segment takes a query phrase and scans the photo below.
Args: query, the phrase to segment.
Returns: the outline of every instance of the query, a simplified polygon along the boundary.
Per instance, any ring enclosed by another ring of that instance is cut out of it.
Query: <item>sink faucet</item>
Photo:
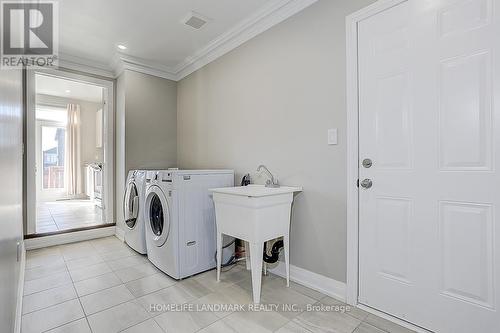
[[[276,188],[280,186],[278,183],[277,179],[276,181],[273,175],[265,165],[259,165],[257,169],[257,172],[259,172],[263,170],[267,173],[270,179],[267,180],[265,186],[267,187]]]

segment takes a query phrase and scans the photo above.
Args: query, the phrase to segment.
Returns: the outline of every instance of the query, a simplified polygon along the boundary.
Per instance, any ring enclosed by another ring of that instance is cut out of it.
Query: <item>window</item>
[[[40,121],[49,121],[58,123],[66,125],[67,121],[67,112],[65,108],[55,107],[44,106],[38,105],[36,108],[36,119]]]
[[[65,143],[67,116],[67,112],[64,107],[37,105],[35,115],[40,131],[40,141],[39,146],[41,156],[40,167],[42,173],[42,177],[41,181],[43,190],[54,189],[60,190],[65,188],[64,179]]]
[[[65,128],[59,126],[41,125],[41,140],[42,158],[43,180],[42,178],[43,189],[64,189],[64,170],[65,148]]]

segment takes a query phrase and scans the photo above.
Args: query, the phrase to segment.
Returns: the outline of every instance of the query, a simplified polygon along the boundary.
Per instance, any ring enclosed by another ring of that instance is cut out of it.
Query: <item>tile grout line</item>
[[[59,226],[56,221],[55,218],[54,218],[51,210],[50,207],[47,207],[53,219],[54,223],[59,231],[61,231],[61,228],[60,230]]]
[[[63,271],[50,273],[46,275],[42,276],[38,278],[27,280],[25,278],[24,282],[29,282],[34,281],[45,278],[58,274],[65,273],[65,272],[69,273],[69,272],[66,267],[66,270]]]
[[[97,275],[84,280],[74,281],[73,280],[68,270],[70,277],[72,282],[65,284],[42,290],[31,294],[25,295],[23,297],[32,295],[54,289],[62,287],[67,285],[72,284],[75,290],[76,298],[82,298],[88,296],[123,285],[132,293],[132,291],[128,288],[126,284],[132,282],[158,274],[161,272],[158,272],[125,282],[121,281],[121,283],[116,285],[101,289],[97,291],[84,295],[79,295],[74,285],[77,283],[93,279],[108,274],[112,273],[116,275],[114,271],[109,272]],[[153,291],[147,293],[143,295],[137,297],[132,294],[135,299],[149,295],[158,292],[162,291],[175,286],[177,284],[172,284],[172,285]],[[29,312],[30,313],[42,310],[49,307],[66,302],[67,301],[63,301],[40,309]],[[205,286],[211,293],[216,293],[217,291]],[[234,281],[236,282],[231,282],[230,286],[236,286],[239,281]],[[179,285],[180,288],[189,293],[185,286]],[[115,305],[123,304],[128,301],[126,301]],[[195,300],[201,298],[201,297],[193,299]],[[321,300],[316,300],[315,304],[316,303]],[[308,295],[301,294],[300,294],[304,296]],[[59,272],[55,274],[60,274]],[[106,309],[112,308],[110,307]],[[103,310],[97,312],[105,310],[104,308]]]
[[[360,327],[363,322],[364,321],[360,321],[360,323],[350,332],[352,333],[356,332],[356,330]]]
[[[106,266],[111,270],[108,272],[102,273],[102,274],[100,273],[97,275],[86,278],[81,280],[75,281],[73,282],[76,283],[90,279],[94,278],[107,274],[114,272],[111,269],[107,264]],[[90,265],[90,266],[79,268],[77,269],[84,269],[94,265]],[[104,264],[105,264],[104,261],[103,263],[99,263],[95,264],[95,265]],[[71,271],[69,271],[69,273],[73,281],[73,278],[71,274]]]
[[[92,333],[92,329],[88,320],[87,316],[85,312],[82,304],[78,296],[78,294],[76,288],[70,274],[71,283],[77,299],[80,305],[81,310],[84,317],[76,319],[74,320],[55,327],[51,328],[49,330],[43,331],[46,332],[63,326],[77,321],[82,319],[85,318],[85,319],[90,330]],[[66,261],[64,261],[64,263],[69,275],[69,269],[67,266]],[[57,303],[60,304],[65,302],[60,302],[62,303]],[[47,306],[45,309],[48,308]]]
[[[73,320],[63,324],[51,328],[43,332],[46,332],[68,324],[82,319],[85,318],[86,321],[88,326],[92,333],[92,329],[88,320],[88,317],[84,310],[84,309],[77,291],[72,277],[68,267],[67,266],[67,262],[64,257],[65,256],[61,253],[58,254],[62,256],[66,271],[70,277],[71,281],[70,283],[43,290],[27,295],[23,295],[23,299],[26,296],[33,295],[37,293],[38,293],[71,284],[75,293],[76,297],[66,301],[57,303],[25,314],[23,314],[23,316],[27,314],[32,313],[46,309],[72,300],[77,299],[80,305],[84,317]],[[54,275],[55,274],[51,274],[47,276]],[[43,265],[38,266],[41,267],[45,265]],[[82,258],[86,258],[87,257],[82,257]],[[134,298],[136,297],[133,294]],[[22,282],[25,283],[26,281]],[[90,245],[93,246],[93,244]],[[104,273],[107,274],[109,273]],[[85,280],[80,280],[83,281]]]
[[[112,308],[119,305],[136,300],[137,298],[131,293],[129,289],[125,287],[132,295],[133,297],[133,299],[124,301],[118,303],[100,310],[91,314],[88,314],[86,313],[84,308],[83,307],[83,303],[82,306],[83,310],[86,317],[94,315],[101,312]],[[110,290],[109,289],[121,286],[123,284],[101,290],[103,291],[108,290]],[[92,295],[93,294],[91,294],[83,296],[84,297]],[[77,297],[79,298],[81,304],[81,298],[83,297]]]
[[[84,315],[85,320],[91,332],[92,333],[93,331],[89,321],[88,322],[88,317],[86,313],[82,303],[78,295],[76,288],[73,282],[73,287],[77,296],[77,298],[80,304],[80,306]]]
[[[167,332],[167,331],[163,329],[161,325],[156,321],[156,318],[160,316],[166,312],[161,312],[145,320],[123,329],[118,332],[122,332],[127,329],[138,325],[147,321],[151,319],[158,325],[163,332]],[[158,292],[162,291],[175,286],[176,285],[171,285],[171,286],[152,292],[139,297],[136,297],[135,300],[142,297]],[[220,318],[217,316],[217,320],[209,324],[204,327],[202,327],[194,332],[198,332],[203,329],[225,318],[225,317]],[[186,304],[189,302],[193,302],[202,298],[206,296],[206,295],[200,297],[196,297],[192,300],[181,303],[179,304]],[[190,293],[188,291],[183,289],[185,288],[180,285],[178,286],[185,291],[186,293]],[[205,287],[211,291],[211,293],[217,292]],[[148,312],[147,308],[145,311]],[[233,313],[235,312],[228,314],[229,315]]]
[[[58,274],[67,273],[69,275],[71,282],[55,286],[45,289],[29,294],[23,295],[23,297],[32,295],[61,287],[71,283],[74,287],[75,282],[72,277],[69,269],[67,266],[67,262],[65,262],[63,257],[63,262],[65,266],[66,270],[65,271],[49,274],[45,276],[27,281],[25,280],[23,283],[34,281]],[[76,283],[88,280],[108,274],[116,272],[110,269],[111,271],[106,273],[100,274],[93,277],[89,277],[89,278],[77,281],[76,282]],[[120,280],[122,285],[123,284],[140,279],[141,278],[135,279],[134,279],[127,282],[124,282]],[[75,260],[82,259],[88,257],[81,257],[83,258],[73,259]],[[33,268],[39,267],[43,267],[45,265],[40,265]],[[85,268],[93,265],[87,265],[89,266],[82,267],[80,268]],[[77,292],[77,297],[79,297],[78,294]],[[108,287],[107,289],[108,289],[112,287]],[[119,279],[118,275],[117,278]]]
[[[74,210],[71,210],[61,214],[57,214],[53,212],[50,206],[51,205],[45,205],[46,208],[49,213],[53,223],[57,230],[61,231],[62,230],[66,230],[69,228],[62,228],[59,224],[54,216],[55,215],[61,215],[70,217],[74,217]],[[94,223],[89,224],[92,225],[97,225],[102,224],[102,220],[101,222],[96,221],[96,217],[95,215],[93,219]],[[94,212],[84,212],[84,214],[82,215],[88,215],[89,217],[97,214]],[[80,220],[84,218],[83,216],[76,216]],[[62,226],[65,223],[61,223]],[[72,225],[73,228],[76,225]]]
[[[147,312],[149,311],[138,303],[137,299],[156,293],[161,293],[172,287],[177,286],[195,298],[183,302],[179,302],[179,304],[184,304],[190,302],[194,302],[206,296],[195,297],[195,295],[190,292],[188,287],[181,284],[177,281],[173,284],[163,288],[158,289],[136,297],[128,287],[127,284],[131,282],[150,277],[161,273],[160,271],[125,282],[118,278],[122,282],[114,286],[109,287],[81,296],[77,293],[75,283],[89,280],[108,274],[112,273],[117,276],[116,272],[122,270],[133,268],[134,266],[125,267],[118,270],[114,270],[75,282],[72,277],[67,264],[73,260],[89,258],[91,256],[87,256],[70,260],[65,260],[64,255],[60,254],[63,259],[65,265],[66,271],[70,276],[71,282],[66,284],[39,291],[30,295],[33,295],[45,291],[71,284],[75,293],[88,326],[92,333],[92,328],[88,319],[89,316],[105,311],[117,306],[130,302],[137,304],[142,309],[143,309]],[[129,300],[118,303],[89,315],[87,315],[83,307],[81,298],[92,295],[122,285],[124,285],[134,298]],[[157,323],[157,318],[164,313],[159,313],[155,315],[149,313],[150,317],[120,330],[120,332],[143,323],[151,319],[158,325],[160,329],[165,332],[164,328]],[[315,303],[320,302],[328,296],[323,294],[323,297],[318,300],[314,297],[307,295],[306,290],[303,292],[299,289],[289,288],[303,296],[308,297],[315,301]],[[92,248],[97,251],[96,255],[102,259],[102,254],[106,252],[100,253],[103,247],[97,246],[91,241],[84,241],[89,243]],[[362,320],[347,313],[350,316],[360,321],[360,323],[356,326],[352,332],[355,332],[361,324],[366,323],[378,329],[383,330],[377,326],[366,322],[366,318]],[[276,330],[278,330],[290,323],[294,323],[309,332],[309,330],[298,322],[293,321],[296,318],[292,318]],[[220,318],[217,315],[217,319],[213,322],[203,327],[199,328],[196,332],[204,329],[218,322],[227,318],[227,316]],[[108,268],[110,262],[116,261],[135,256],[133,254],[129,256],[101,262],[95,264],[100,264],[105,263]],[[48,330],[51,330],[71,323],[83,319],[82,317],[55,327]],[[216,293],[219,292],[202,284],[200,285],[212,293]],[[230,286],[238,286],[238,283],[246,279],[242,279],[237,281],[231,281]],[[74,300],[75,298],[62,302],[54,304],[48,307],[57,305],[65,302]],[[93,265],[76,268],[78,269],[82,269]],[[26,314],[35,312],[40,310],[36,310]],[[47,307],[40,309],[41,310],[46,309]],[[192,277],[196,281],[196,277]],[[39,267],[43,267],[43,265],[38,266]]]
[[[73,287],[77,296],[78,297],[72,299],[61,302],[30,312],[31,313],[43,310],[75,299],[78,299],[83,312],[85,318],[90,328],[90,324],[88,321],[88,317],[126,303],[135,301],[139,298],[144,297],[151,294],[162,291],[175,286],[175,284],[169,286],[158,290],[153,291],[143,295],[136,297],[128,288],[125,283],[122,282],[121,284],[103,289],[93,293],[88,294],[83,296],[79,296],[77,292],[73,282],[67,284],[71,284]],[[122,285],[124,285],[129,291],[133,295],[134,299],[121,302],[114,305],[98,311],[94,313],[87,315],[81,302],[81,298],[101,292]],[[122,331],[146,321],[150,319],[154,319],[163,313],[159,313],[139,323],[133,325],[129,327],[123,329]],[[84,318],[82,317],[55,327],[49,329],[43,332],[46,332],[73,322]],[[202,329],[211,325],[216,322],[221,320],[225,318],[226,317],[219,318],[214,322],[196,331],[197,332]],[[190,293],[183,286],[179,285],[179,287],[187,293]],[[218,292],[207,287],[206,288],[212,293]],[[205,296],[195,298],[190,302],[192,302],[197,300]],[[58,286],[47,290],[55,289],[61,286]],[[155,320],[156,324],[163,330],[159,324]],[[143,278],[141,278],[129,281],[130,282],[138,280]],[[147,309],[144,309],[141,305],[141,308],[147,312]],[[185,304],[190,301],[188,301],[181,304]],[[154,275],[155,274],[150,275],[144,277],[146,277]]]
[[[85,295],[79,296],[77,297],[84,297],[90,295],[115,287],[119,285],[126,285],[126,283],[127,283],[139,280],[159,273],[157,273],[159,272],[148,275],[135,279],[125,282],[123,282],[117,275],[117,277],[121,282],[120,284],[102,289]],[[91,277],[87,279],[77,281],[74,283],[77,283],[93,279],[108,274],[114,273],[116,276],[115,271],[110,271],[112,272],[109,272],[97,275],[93,277]],[[165,289],[169,287],[166,287],[162,289]]]
[[[376,325],[377,324],[367,322],[366,319],[364,320],[359,324],[362,325],[360,324],[365,324],[372,327],[385,333],[390,333],[390,331]],[[382,319],[384,318],[378,317]]]
[[[157,321],[156,318],[159,316],[155,316],[155,317],[150,318],[153,319],[153,320],[164,333],[168,333],[170,332],[166,332],[168,331],[162,327]]]
[[[78,297],[78,300],[80,304],[82,311],[84,315],[85,321],[86,321],[89,328],[91,332],[93,332],[92,328],[88,319],[88,317],[86,313],[82,303],[80,297]],[[75,293],[77,293],[76,288],[73,283],[74,290],[75,288]]]
[[[131,302],[137,301],[138,298],[141,298],[154,293],[162,291],[175,286],[175,284],[172,285],[143,295],[142,295],[138,297],[132,294],[134,298],[135,299],[122,302],[119,303],[105,309],[103,309],[95,313],[91,314],[92,315],[108,310],[112,308],[126,303]],[[145,320],[128,327],[125,328],[120,331],[121,332],[129,328],[133,327],[151,319],[153,319],[158,326],[159,326],[161,330],[165,332],[155,319],[159,316],[163,314],[164,313],[160,313],[158,314],[148,318]],[[215,321],[206,326],[201,328],[196,331],[197,332],[225,318],[226,317],[221,317],[223,318],[219,318]],[[191,300],[191,302],[195,301],[205,296],[207,295],[205,295],[200,297],[195,297],[195,298]],[[181,285],[178,286],[186,292],[186,293],[191,294]],[[204,287],[211,291],[209,292],[212,293],[218,292],[206,287]],[[138,304],[136,305],[138,305],[147,312],[148,312],[148,310]],[[114,287],[111,287],[100,290],[102,291],[109,289]],[[127,286],[123,283],[119,285],[125,285],[126,288],[130,291]],[[129,282],[134,281],[141,279],[141,278],[138,279],[129,281]],[[185,304],[190,301],[187,301],[180,304]],[[154,275],[154,274],[146,276],[146,277]],[[85,314],[87,318],[88,321],[88,316]],[[228,316],[232,314],[231,312]],[[154,273],[157,274],[159,273]],[[84,295],[87,296],[89,295]]]
[[[57,229],[58,230],[60,230],[59,227],[56,222],[54,217],[53,216],[52,212],[48,206],[47,209],[48,209],[51,216],[53,222]]]
[[[65,325],[81,319],[84,317],[82,317],[57,326],[50,328],[42,332],[42,333],[47,332],[49,331]],[[58,303],[41,309],[37,311],[40,311],[60,304],[74,300],[75,298],[73,298],[73,299]],[[75,293],[75,295],[77,295],[76,290],[72,281],[71,284]],[[80,301],[78,300],[83,314],[85,315],[83,308],[81,305]],[[34,311],[30,313],[32,313],[37,312],[35,311]],[[67,268],[66,264],[65,262],[66,270]],[[53,289],[58,288],[56,287],[54,288],[50,288]],[[21,327],[21,331],[22,333],[22,329]],[[76,298],[77,300],[78,298],[78,297]],[[23,297],[24,299],[24,294]]]
[[[86,317],[81,317],[83,318],[77,318],[79,319],[72,320],[68,322],[51,328],[47,330],[41,331],[41,333],[49,332],[50,331],[61,327],[75,322],[84,318]]]
[[[50,307],[64,303],[78,298],[78,295],[75,289],[75,297],[73,298],[58,302],[42,308],[25,313],[22,313],[22,316],[26,315],[39,311],[46,309]],[[54,289],[67,286],[72,285],[74,290],[74,286],[73,283],[69,283],[60,286],[49,289],[35,293],[23,296],[23,301],[26,296],[30,296],[35,295],[39,293]]]
[[[69,281],[68,283],[63,284],[55,286],[45,289],[32,293],[28,294],[23,294],[23,299],[26,296],[30,296],[38,293],[47,291],[55,289],[63,286],[69,284]],[[72,280],[70,283],[73,283]],[[27,281],[30,282],[32,281]]]
[[[292,322],[293,319],[290,320],[275,330],[272,331],[275,332],[276,332],[288,325],[291,321]]]
[[[227,317],[228,316],[220,318],[217,317],[218,319],[212,323],[209,324],[204,327],[201,328],[195,331],[195,333],[200,331],[208,327],[213,325],[218,322],[223,320],[223,319]]]
[[[118,333],[122,332],[130,328],[134,327],[143,323],[149,320],[153,319],[153,321],[157,324],[162,331],[162,332],[166,333],[166,332],[154,319],[156,317],[151,317],[130,326],[124,328],[118,331]]]

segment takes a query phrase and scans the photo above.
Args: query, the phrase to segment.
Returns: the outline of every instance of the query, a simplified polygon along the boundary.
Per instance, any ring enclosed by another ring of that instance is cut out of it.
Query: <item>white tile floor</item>
[[[52,232],[71,229],[98,225],[104,223],[102,216],[102,209],[98,207],[90,200],[60,200],[62,201],[44,202],[37,203],[36,220],[36,232],[41,233]]]
[[[251,274],[242,265],[238,265],[223,273],[221,282],[216,282],[215,271],[206,272],[179,282],[170,278],[151,265],[145,256],[138,255],[115,237],[108,237],[95,240],[30,251],[27,256],[23,306],[22,333],[43,332],[99,333],[126,332],[172,332],[176,333],[191,332],[212,332],[216,333],[233,332],[304,332],[379,333],[383,332],[406,333],[411,331],[358,309],[347,311],[304,311],[308,305],[342,307],[341,302],[294,283],[287,289],[283,278],[271,275],[263,277],[262,304],[295,304],[299,311],[242,312],[238,311],[208,311],[200,312],[178,311],[150,311],[151,304],[169,305],[173,304],[206,307],[216,304],[251,304]]]

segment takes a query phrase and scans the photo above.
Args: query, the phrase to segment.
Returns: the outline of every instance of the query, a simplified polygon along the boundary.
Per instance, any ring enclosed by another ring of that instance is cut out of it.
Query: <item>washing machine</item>
[[[234,172],[230,170],[158,170],[160,171],[146,171],[146,195],[144,217],[146,228],[146,239],[148,259],[159,269],[175,279],[181,279],[214,268],[216,264],[215,256],[216,250],[216,230],[214,204],[209,189],[213,188],[234,186]],[[226,248],[223,254],[226,261],[234,252],[234,246]],[[230,239],[224,240],[230,243]]]
[[[146,254],[147,252],[145,233],[144,213],[143,212],[145,206],[146,170],[131,170],[128,174],[123,202],[125,226],[125,233],[124,238],[126,243],[133,249],[139,253]]]

